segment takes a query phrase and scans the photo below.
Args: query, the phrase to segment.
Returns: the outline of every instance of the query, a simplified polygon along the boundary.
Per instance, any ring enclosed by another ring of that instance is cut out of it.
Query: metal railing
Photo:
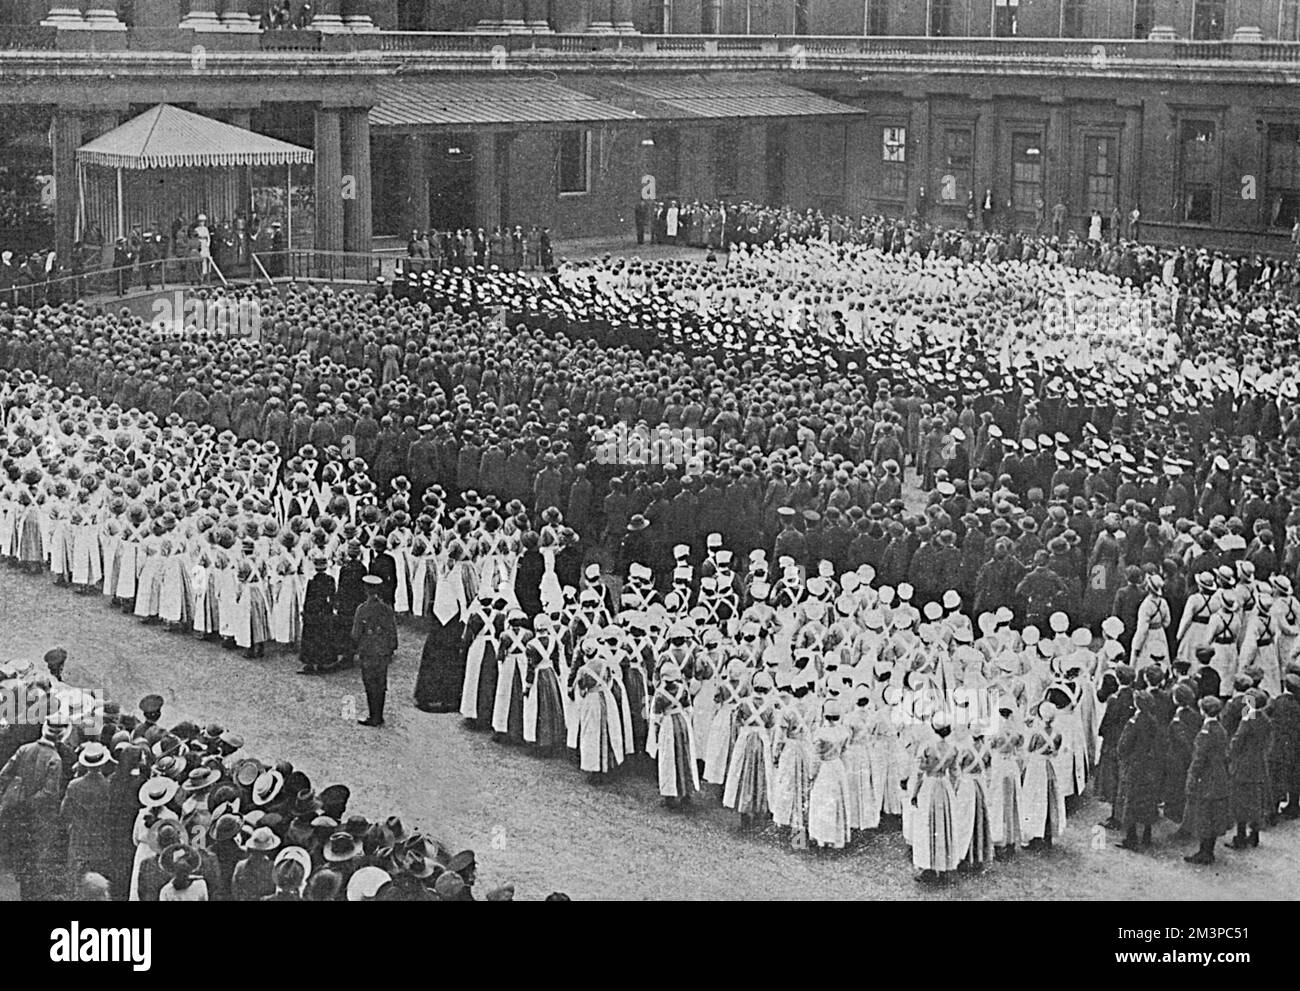
[[[253,265],[265,273],[271,281],[293,281],[339,283],[373,284],[381,277],[390,280],[404,258],[393,255],[319,251],[312,249],[291,249],[277,252],[257,252],[252,255]]]
[[[206,56],[210,59],[239,56],[241,48],[269,53],[338,55],[347,52],[404,55],[499,55],[504,52],[571,61],[575,56],[615,53],[619,56],[647,56],[657,62],[667,57],[791,56],[796,54],[816,58],[881,57],[931,59],[1004,59],[1042,62],[1065,61],[1104,65],[1116,60],[1199,62],[1205,61],[1300,63],[1300,41],[1241,41],[1147,40],[1127,38],[967,37],[814,35],[618,35],[574,33],[513,34],[492,30],[439,32],[388,31],[328,34],[309,29],[267,31],[228,38]],[[62,42],[59,30],[36,25],[0,25],[0,51],[48,51],[85,45],[85,32],[62,32],[70,39]],[[190,51],[183,42],[192,32],[144,26],[126,31],[125,48]]]

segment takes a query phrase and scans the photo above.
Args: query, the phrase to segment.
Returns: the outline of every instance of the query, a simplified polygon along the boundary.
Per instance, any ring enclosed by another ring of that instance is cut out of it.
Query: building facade
[[[312,148],[310,246],[323,251],[368,252],[379,234],[401,237],[413,229],[547,225],[557,238],[628,233],[638,199],[748,199],[853,215],[923,213],[930,221],[1050,229],[1059,204],[1069,229],[1084,231],[1094,210],[1106,225],[1138,207],[1144,239],[1273,251],[1290,250],[1290,232],[1300,218],[1300,59],[1295,0],[981,0],[424,0],[318,0],[307,14],[292,0],[285,16],[267,17],[260,0],[17,0],[0,34],[0,130],[5,155],[35,157],[54,178],[57,247],[66,251],[77,232],[75,150],[158,102],[172,104]]]

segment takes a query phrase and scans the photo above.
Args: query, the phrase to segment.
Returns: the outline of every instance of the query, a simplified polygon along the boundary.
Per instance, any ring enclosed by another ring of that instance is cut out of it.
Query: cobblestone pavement
[[[390,679],[388,726],[378,732],[355,725],[364,701],[356,671],[315,678],[297,676],[294,656],[280,652],[260,661],[148,625],[113,609],[99,596],[77,596],[41,577],[0,567],[0,623],[6,634],[0,656],[35,658],[56,643],[70,650],[69,681],[106,690],[130,706],[146,692],[158,690],[167,700],[165,720],[216,720],[245,734],[252,754],[292,760],[308,772],[318,787],[341,781],[354,789],[353,807],[371,816],[393,814],[478,852],[484,886],[514,880],[520,898],[534,899],[559,889],[577,898],[672,899],[1097,898],[1137,899],[1155,897],[1210,899],[1293,898],[1298,892],[1293,865],[1300,850],[1300,825],[1291,822],[1264,833],[1260,849],[1245,853],[1224,850],[1213,868],[1192,868],[1181,861],[1189,846],[1170,842],[1168,823],[1157,826],[1155,852],[1147,857],[1115,849],[1116,834],[1098,830],[1106,808],[1088,799],[1071,816],[1064,841],[1048,855],[1021,853],[1014,860],[936,888],[914,882],[908,850],[896,832],[869,836],[845,852],[819,854],[790,852],[772,830],[743,835],[713,793],[685,815],[662,808],[648,768],[633,768],[603,787],[592,787],[567,759],[543,760],[469,730],[457,715],[428,715],[415,710],[409,700],[424,633],[406,624]],[[0,899],[16,897],[10,878],[2,878]]]

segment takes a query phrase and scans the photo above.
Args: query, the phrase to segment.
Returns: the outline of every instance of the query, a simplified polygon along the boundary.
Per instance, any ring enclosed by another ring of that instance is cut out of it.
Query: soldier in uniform
[[[351,637],[356,651],[360,658],[363,684],[367,698],[368,714],[366,719],[359,720],[360,725],[378,727],[384,725],[384,710],[387,688],[388,669],[398,645],[396,618],[392,608],[380,598],[384,579],[376,575],[368,575],[363,579],[368,597],[356,610],[351,629]]]

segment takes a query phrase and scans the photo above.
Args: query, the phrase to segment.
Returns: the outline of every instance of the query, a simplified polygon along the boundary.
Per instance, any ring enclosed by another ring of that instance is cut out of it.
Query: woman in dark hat
[[[302,608],[302,631],[300,645],[301,674],[314,674],[333,667],[337,661],[336,636],[334,608],[336,589],[335,581],[326,570],[327,560],[323,555],[318,555],[311,560],[316,572],[307,583]]]
[[[1228,737],[1218,718],[1223,706],[1218,697],[1201,698],[1200,709],[1205,720],[1195,739],[1186,780],[1187,811],[1184,826],[1187,833],[1199,843],[1199,851],[1184,858],[1189,863],[1204,865],[1214,863],[1214,844],[1232,825],[1230,802],[1230,777],[1228,769]]]
[[[459,709],[465,673],[465,653],[462,649],[466,606],[463,599],[463,586],[454,572],[447,572],[438,582],[430,614],[430,631],[424,644],[414,692],[416,707],[426,712],[449,712]]]

